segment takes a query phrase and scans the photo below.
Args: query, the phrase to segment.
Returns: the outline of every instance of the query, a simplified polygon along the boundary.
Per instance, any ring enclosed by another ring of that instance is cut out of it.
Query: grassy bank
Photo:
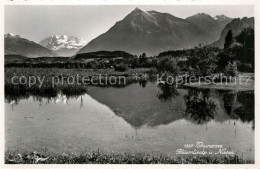
[[[121,154],[107,153],[102,153],[98,151],[94,152],[84,153],[78,155],[72,154],[62,154],[46,155],[42,155],[36,152],[27,154],[17,154],[9,151],[5,153],[5,163],[8,164],[250,164],[254,162],[250,160],[246,160],[242,159],[237,156],[229,156],[218,158],[220,157],[204,156],[197,156],[179,157],[175,158],[167,156],[161,155],[154,155],[140,154],[142,153],[136,154],[129,154],[125,153]]]
[[[103,75],[107,74],[108,75],[112,75],[116,76],[123,75],[132,75],[135,73],[144,73],[149,71],[151,69],[145,68],[127,69],[126,71],[122,72],[116,71],[113,69],[71,69],[53,68],[5,68],[5,71],[6,75],[12,74],[16,74],[21,75],[19,74],[28,75],[69,75],[73,75],[77,74],[87,76],[99,75],[99,74]]]
[[[87,86],[94,82],[99,86],[109,86],[111,85],[107,79],[112,76],[116,78],[116,84],[113,84],[114,87],[118,87],[133,83],[134,80],[132,75],[136,73],[144,73],[150,70],[141,68],[139,69],[129,69],[124,72],[119,72],[112,69],[96,69],[98,70],[90,69],[70,69],[48,68],[5,68],[5,91],[10,93],[15,93],[19,92],[24,91],[32,93],[56,93],[60,91],[66,93],[84,92],[87,90]],[[34,84],[29,84],[30,77],[40,78],[44,82],[41,84],[38,78]],[[27,78],[27,83],[21,84],[19,81],[19,77],[23,77],[22,76]],[[16,76],[15,82],[20,84],[12,84],[12,77]],[[86,81],[83,84],[83,77],[88,77],[90,81]],[[69,83],[69,78],[71,82],[72,76],[75,81],[74,83]],[[126,83],[122,82],[122,76],[126,78]],[[53,81],[58,82],[54,84]]]
[[[214,84],[212,83],[198,82],[183,84],[183,86],[187,87],[196,88],[209,89],[226,90],[245,91],[250,91],[254,90],[254,73],[240,73],[237,77],[233,77],[233,80],[230,82],[224,82],[226,81],[220,82],[215,82]]]

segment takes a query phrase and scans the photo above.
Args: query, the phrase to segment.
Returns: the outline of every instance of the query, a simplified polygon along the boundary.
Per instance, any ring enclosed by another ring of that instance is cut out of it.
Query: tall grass
[[[77,155],[75,154],[62,154],[42,155],[36,152],[27,154],[15,154],[9,151],[5,153],[5,163],[8,164],[246,164],[250,164],[254,162],[251,160],[244,160],[237,156],[214,157],[212,156],[197,156],[177,157],[175,158],[163,155],[152,155],[139,153],[137,154],[121,153],[123,154],[109,153],[104,153],[97,151],[82,153]]]
[[[5,91],[14,93],[16,92],[27,91],[33,93],[57,93],[59,90],[65,93],[69,93],[71,92],[76,93],[80,91],[86,91],[88,85],[94,85],[92,84],[84,84],[80,81],[81,84],[73,83],[75,84],[68,84],[66,80],[62,83],[53,86],[52,81],[54,77],[64,78],[66,79],[69,77],[74,77],[78,76],[81,81],[83,77],[87,76],[90,77],[97,76],[101,75],[102,76],[100,80],[105,86],[110,86],[110,84],[104,82],[106,81],[105,76],[109,77],[112,76],[119,78],[119,76],[125,76],[128,84],[121,84],[122,85],[126,85],[131,83],[135,80],[131,77],[135,73],[143,73],[148,71],[148,69],[129,69],[125,72],[117,72],[112,69],[100,69],[96,70],[92,69],[69,69],[47,68],[5,68]],[[27,77],[28,80],[30,76],[38,77],[42,78],[45,77],[43,85],[41,87],[39,81],[38,81],[30,87],[28,83],[26,84],[13,84],[11,80],[14,76],[20,77],[23,76]],[[114,87],[120,87],[120,84],[115,84]],[[94,80],[99,81],[99,78]],[[101,83],[96,85],[102,85]]]

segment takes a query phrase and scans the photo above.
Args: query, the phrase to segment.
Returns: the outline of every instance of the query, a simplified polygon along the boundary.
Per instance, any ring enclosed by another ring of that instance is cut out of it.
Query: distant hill
[[[123,51],[96,51],[98,52],[94,52],[84,53],[78,54],[72,59],[85,59],[102,58],[116,58],[120,57],[125,58],[133,57],[133,55]]]
[[[30,63],[38,63],[42,62],[49,63],[56,63],[60,62],[60,63],[69,61],[72,59],[69,57],[40,57],[36,58],[29,58],[25,60],[25,62]]]
[[[57,55],[57,54],[50,50],[32,41],[30,41],[27,39],[21,37],[21,36],[8,33],[4,36],[5,48],[5,55],[20,55],[28,57],[34,57],[49,56],[53,56]]]
[[[113,51],[118,50],[125,51],[130,53],[139,55],[144,52],[149,56],[158,54],[163,51],[181,49],[186,48],[191,48],[198,45],[200,43],[209,43],[215,41],[217,38],[215,34],[219,35],[221,30],[215,30],[214,26],[206,27],[203,30],[199,25],[205,22],[204,21],[203,17],[200,23],[194,23],[192,18],[188,19],[183,19],[179,18],[167,13],[162,13],[155,11],[149,11],[145,12],[137,8],[121,20],[117,22],[106,32],[94,39],[81,49],[79,50],[78,54],[83,53],[93,52],[102,50]],[[222,22],[218,21],[213,22],[219,25],[224,24],[228,19]],[[213,31],[214,36],[207,33]],[[210,20],[214,20],[212,17]],[[207,29],[207,32],[204,31]]]
[[[57,53],[61,56],[72,56],[76,54],[85,44],[86,46],[86,42],[81,39],[78,38],[73,36],[61,35],[53,35],[40,41],[39,44]]]
[[[254,29],[254,17],[250,17],[250,18],[245,17],[241,19],[239,18],[237,18],[233,19],[230,23],[226,25],[222,31],[219,39],[218,40],[211,44],[211,46],[219,47],[220,48],[224,48],[225,38],[229,30],[232,30],[233,36],[234,37],[240,34],[243,30],[243,29],[250,28]]]

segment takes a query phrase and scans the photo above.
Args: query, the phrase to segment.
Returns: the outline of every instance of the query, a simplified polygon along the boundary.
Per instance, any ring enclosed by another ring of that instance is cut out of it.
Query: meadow
[[[149,71],[149,69],[142,68],[136,69],[128,69],[127,71],[123,72],[114,71],[114,69],[70,69],[48,68],[5,68],[5,92],[10,93],[18,93],[22,91],[25,91],[33,94],[37,94],[52,93],[55,95],[55,93],[62,92],[65,94],[70,94],[81,93],[87,91],[87,85],[94,85],[90,83],[97,82],[94,84],[101,86],[103,85],[104,87],[112,85],[116,87],[124,86],[131,83],[135,81],[133,78],[133,74],[140,73],[144,73]],[[107,79],[113,75],[117,80],[117,84],[108,84]],[[90,79],[96,77],[92,81],[87,83],[82,81],[83,77],[87,77]],[[126,80],[126,84],[122,83],[120,77],[124,77]],[[28,81],[34,77],[37,79],[34,83]],[[74,83],[70,83],[69,78],[74,78]],[[79,83],[76,82],[76,77],[79,81]],[[19,79],[20,77],[23,77],[20,82]],[[53,83],[54,81],[57,82],[57,79],[59,83]],[[11,78],[16,77],[13,79]]]

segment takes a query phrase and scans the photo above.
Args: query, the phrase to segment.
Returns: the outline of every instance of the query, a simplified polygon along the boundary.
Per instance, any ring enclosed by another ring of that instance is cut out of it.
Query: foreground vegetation
[[[183,86],[188,87],[194,88],[209,89],[227,90],[238,91],[250,91],[254,90],[254,74],[252,73],[239,73],[237,76],[232,79],[232,81],[228,82],[227,81],[217,82],[213,84],[211,83],[207,83],[201,82],[203,83],[195,82],[196,83],[183,84]]]
[[[8,151],[5,155],[5,163],[8,164],[250,164],[254,162],[250,160],[244,160],[237,156],[214,157],[210,156],[193,156],[195,155],[184,157],[180,157],[174,158],[162,155],[150,155],[138,153],[139,154],[129,154],[125,153],[121,154],[107,153],[102,153],[98,151],[86,153],[78,154],[80,155],[72,154],[64,154],[46,155],[42,155],[36,152],[31,153],[27,154],[16,154]]]

